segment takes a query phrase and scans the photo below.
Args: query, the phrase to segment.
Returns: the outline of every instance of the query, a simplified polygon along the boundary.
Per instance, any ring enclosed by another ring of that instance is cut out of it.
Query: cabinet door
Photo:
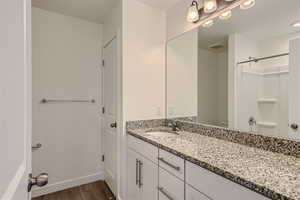
[[[138,178],[139,177],[138,168],[139,155],[133,151],[129,149],[128,148],[127,155],[127,196],[128,196],[127,199],[134,200],[140,200],[140,196]]]
[[[188,185],[186,183],[186,200],[208,200],[210,199],[203,194],[194,189]]]
[[[143,158],[141,162],[140,168],[141,178],[141,192],[142,200],[158,200],[158,165],[144,158]]]

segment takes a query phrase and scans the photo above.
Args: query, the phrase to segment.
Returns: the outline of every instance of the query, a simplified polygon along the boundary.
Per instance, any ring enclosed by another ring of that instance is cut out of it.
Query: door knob
[[[32,174],[29,174],[28,188],[28,192],[30,192],[32,188],[32,186],[36,186],[35,185],[39,187],[41,187],[45,186],[48,182],[48,174],[46,173],[42,173],[40,174],[36,177],[33,177]]]
[[[115,122],[113,123],[111,123],[110,126],[112,128],[117,128],[117,123]]]
[[[299,125],[295,123],[294,123],[290,125],[291,128],[296,131],[299,129]]]

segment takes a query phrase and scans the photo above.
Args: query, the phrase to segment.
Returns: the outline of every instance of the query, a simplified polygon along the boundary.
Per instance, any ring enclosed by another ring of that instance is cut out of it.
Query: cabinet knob
[[[299,125],[296,123],[294,123],[290,125],[291,129],[295,130],[296,132],[299,128]]]

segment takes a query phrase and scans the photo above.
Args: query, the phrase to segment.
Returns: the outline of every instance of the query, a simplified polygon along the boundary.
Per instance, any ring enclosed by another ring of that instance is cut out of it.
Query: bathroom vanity
[[[253,147],[253,144],[242,144],[230,141],[233,137],[239,137],[238,133],[222,131],[223,139],[210,136],[204,131],[203,127],[193,127],[193,132],[186,131],[172,132],[170,128],[162,126],[163,122],[158,126],[144,126],[144,122],[136,122],[137,126],[129,125],[127,130],[128,158],[128,199],[133,200],[209,200],[253,200],[282,199],[295,200],[299,199],[300,195],[299,177],[300,159],[294,156],[285,155],[287,152],[278,153],[264,150],[261,148]],[[267,140],[271,138],[263,138],[249,135],[245,140],[260,142],[261,146],[263,139]],[[290,143],[295,149],[300,147],[300,143]],[[191,125],[184,121],[182,127]],[[289,141],[282,140],[278,143],[285,143]],[[292,154],[296,152],[289,152]]]

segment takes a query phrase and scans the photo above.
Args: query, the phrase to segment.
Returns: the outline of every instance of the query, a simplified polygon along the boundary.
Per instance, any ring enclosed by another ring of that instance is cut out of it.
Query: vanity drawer
[[[186,161],[186,183],[197,189],[199,191],[215,200],[242,200],[240,199],[247,200],[269,200],[269,199],[259,194],[229,180],[211,172],[192,163]]]
[[[181,158],[166,151],[161,149],[159,149],[159,159],[158,157],[160,167],[163,168],[169,172],[182,180],[184,180],[184,159]]]
[[[184,182],[171,174],[165,170],[161,168],[159,170],[159,189],[158,187],[159,193],[159,200],[184,200]]]
[[[190,186],[188,185],[186,185],[186,200],[211,200],[208,197],[196,190]]]
[[[140,154],[151,161],[157,164],[158,162],[157,158],[158,156],[158,147],[155,147],[155,146],[141,140],[130,135],[128,135],[127,140],[127,144],[128,148],[129,148],[136,152]]]

